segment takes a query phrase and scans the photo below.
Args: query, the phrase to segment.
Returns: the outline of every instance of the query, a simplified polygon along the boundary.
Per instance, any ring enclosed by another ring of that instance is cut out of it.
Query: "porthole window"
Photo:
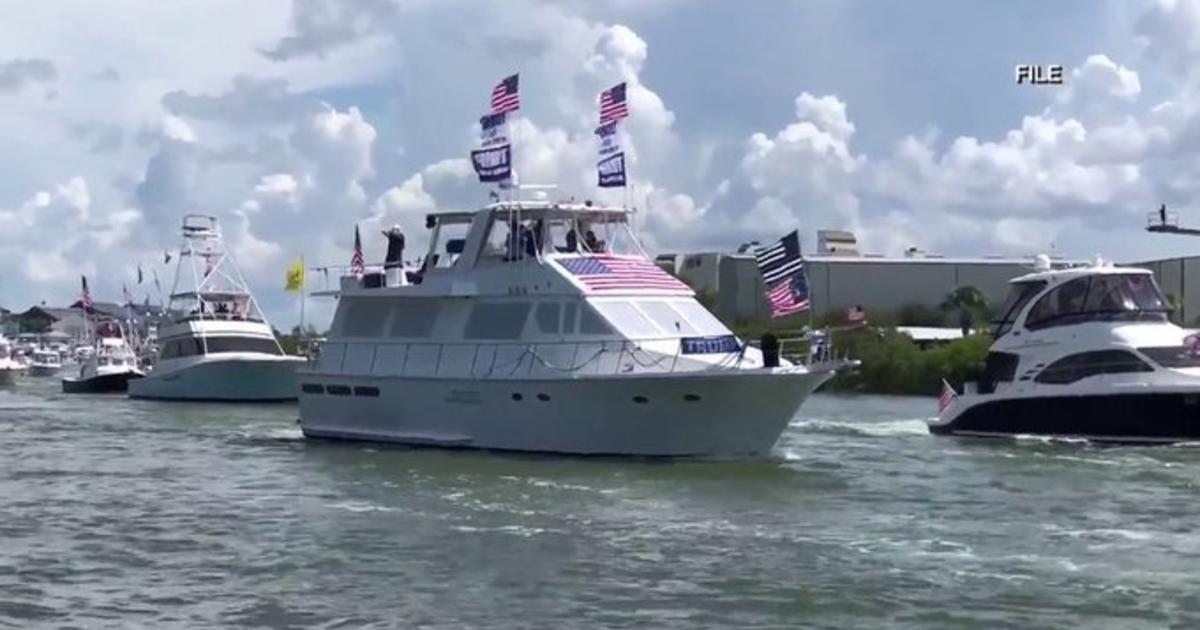
[[[696,402],[701,400],[701,396],[696,394],[684,394],[684,400],[688,402]]]
[[[550,400],[550,396],[544,393],[538,393],[537,396],[538,400],[545,402]]]
[[[646,396],[633,396],[633,402],[640,404],[645,404],[649,402],[649,400]]]
[[[514,401],[518,401],[518,402],[523,400],[523,398],[522,394],[518,393],[513,393],[512,396],[512,400]]]

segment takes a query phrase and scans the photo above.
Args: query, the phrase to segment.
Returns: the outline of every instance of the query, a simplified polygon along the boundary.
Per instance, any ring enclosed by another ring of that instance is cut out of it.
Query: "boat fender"
[[[780,352],[778,340],[774,335],[769,333],[762,336],[760,342],[760,346],[762,354],[764,367],[772,368],[780,366]]]

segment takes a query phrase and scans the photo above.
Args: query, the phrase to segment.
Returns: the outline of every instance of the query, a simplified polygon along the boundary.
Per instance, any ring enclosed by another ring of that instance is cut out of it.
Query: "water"
[[[731,463],[676,463],[524,457],[304,442],[295,424],[296,407],[162,404],[105,397],[63,397],[53,381],[27,381],[0,397],[0,627],[636,628],[762,627],[1063,628],[1196,627],[1200,619],[1200,536],[1196,532],[1200,448],[1105,448],[1032,440],[981,442],[928,436],[923,421],[935,405],[931,399],[817,396],[809,401],[784,437],[774,461]]]

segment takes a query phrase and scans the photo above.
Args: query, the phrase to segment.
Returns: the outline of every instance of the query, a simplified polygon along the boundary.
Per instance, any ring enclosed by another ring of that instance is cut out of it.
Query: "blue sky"
[[[1068,255],[1136,259],[1195,252],[1200,243],[1143,233],[1144,215],[1164,200],[1200,224],[1189,208],[1200,183],[1200,102],[1193,62],[1200,51],[1200,9],[1195,2],[835,2],[631,0],[469,2],[465,0],[182,0],[172,3],[65,1],[25,8],[0,24],[0,169],[0,304],[10,308],[73,300],[79,273],[88,273],[98,297],[116,299],[140,263],[149,269],[175,241],[179,215],[191,211],[215,212],[268,313],[283,328],[297,319],[296,300],[281,290],[284,267],[302,252],[308,261],[345,262],[355,221],[368,233],[398,222],[420,243],[422,214],[436,208],[466,209],[487,198],[464,161],[492,85],[509,72],[522,72],[522,102],[517,160],[526,181],[558,183],[565,195],[604,196],[593,189],[595,94],[620,80],[629,82],[633,112],[623,126],[647,245],[653,250],[731,249],[751,238],[765,241],[799,225],[810,248],[820,227],[854,229],[869,251],[895,254],[912,245],[949,254],[1031,254],[1051,248]],[[1063,64],[1068,74],[1062,87],[1017,86],[1012,67],[1022,62]],[[367,236],[368,259],[382,255],[382,240]],[[320,322],[329,309],[310,306]]]

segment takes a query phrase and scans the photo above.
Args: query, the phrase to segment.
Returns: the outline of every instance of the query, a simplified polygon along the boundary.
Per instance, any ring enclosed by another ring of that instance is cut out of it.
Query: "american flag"
[[[85,310],[91,310],[94,304],[89,291],[86,276],[81,276],[82,291],[81,294],[81,308]]]
[[[622,119],[628,116],[628,110],[626,96],[626,83],[623,82],[613,87],[600,93],[600,106],[599,123],[602,125]]]
[[[127,287],[125,283],[123,283],[122,286],[123,297],[126,305],[131,307],[133,303],[133,298]]]
[[[938,415],[940,416],[957,398],[957,394],[951,385],[943,379],[943,387],[938,402]]]
[[[354,246],[350,266],[350,270],[352,274],[360,276],[365,273],[365,266],[360,236],[359,229],[356,224],[355,229]]]
[[[512,111],[518,110],[520,106],[518,89],[519,85],[518,73],[504,79],[496,85],[492,92],[491,101],[491,109],[493,114],[503,114]]]
[[[786,278],[769,287],[765,294],[770,306],[772,318],[777,318],[808,310],[810,306],[806,276],[802,273],[797,273],[792,276]]]
[[[851,307],[847,309],[847,323],[860,324],[865,323],[866,319],[865,311],[861,305]]]
[[[664,291],[679,294],[693,295],[693,291],[688,286],[664,271],[652,262],[637,256],[596,255],[571,258],[559,261],[563,268],[581,282],[592,292],[620,292],[630,290],[647,290]]]
[[[800,248],[798,229],[784,237],[775,245],[757,251],[755,255],[756,262],[767,288],[765,295],[770,305],[772,318],[777,318],[810,309],[809,293]]]

